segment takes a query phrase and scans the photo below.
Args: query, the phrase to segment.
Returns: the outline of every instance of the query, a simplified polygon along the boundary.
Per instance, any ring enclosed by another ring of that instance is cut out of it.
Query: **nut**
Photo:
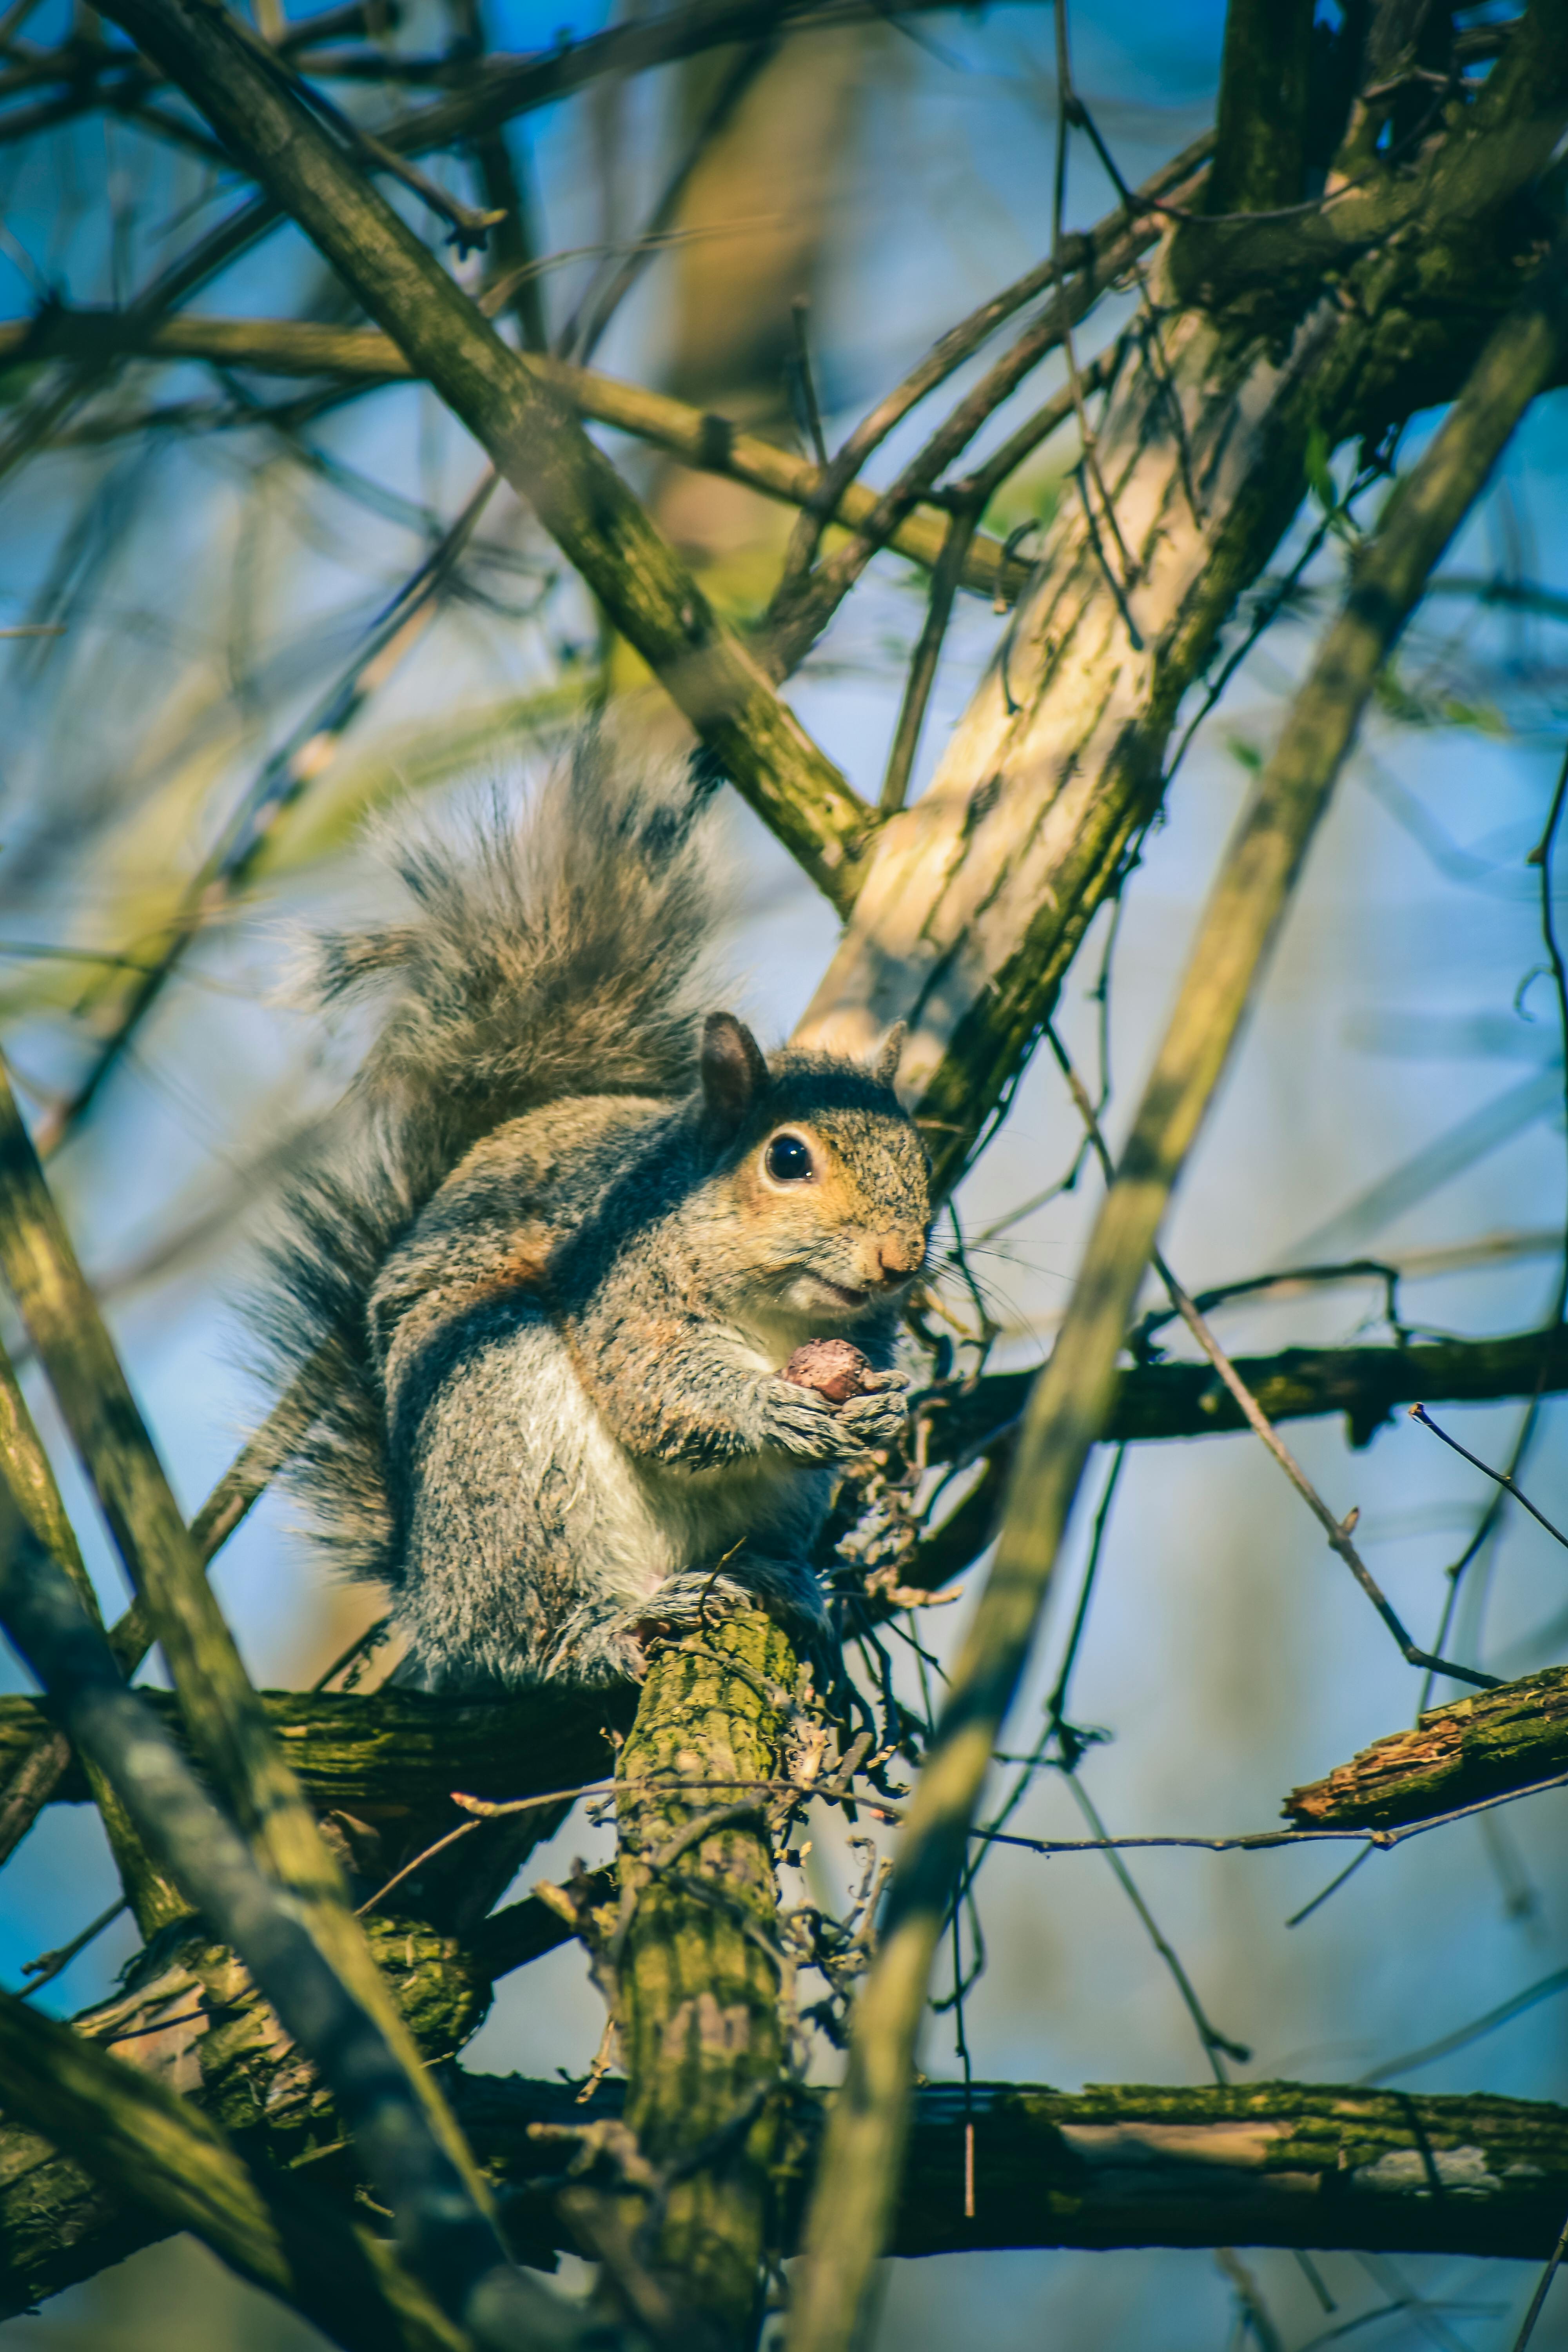
[[[874,1390],[879,1384],[867,1356],[852,1343],[841,1339],[821,1339],[805,1342],[795,1351],[784,1368],[782,1378],[791,1383],[814,1390],[835,1404]]]

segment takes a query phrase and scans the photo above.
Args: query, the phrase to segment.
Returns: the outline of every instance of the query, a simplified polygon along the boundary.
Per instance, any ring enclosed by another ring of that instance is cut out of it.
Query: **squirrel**
[[[317,942],[315,986],[324,1007],[378,988],[390,1000],[344,1108],[345,1129],[291,1186],[268,1254],[258,1318],[300,1440],[288,1475],[339,1568],[389,1587],[405,1687],[493,1695],[548,1680],[594,1686],[641,1675],[649,1633],[693,1626],[710,1608],[763,1603],[821,1648],[828,1619],[812,1555],[841,1465],[898,1443],[908,1412],[893,1360],[900,1305],[925,1267],[931,1215],[926,1150],[894,1091],[899,1035],[868,1065],[793,1048],[764,1055],[742,1020],[712,1006],[705,975],[726,897],[703,783],[689,762],[628,764],[596,727],[583,733],[517,823],[498,797],[463,838],[434,832],[404,839],[395,860],[412,902],[409,919]],[[784,1376],[796,1349],[827,1338],[829,1346],[835,1377]]]

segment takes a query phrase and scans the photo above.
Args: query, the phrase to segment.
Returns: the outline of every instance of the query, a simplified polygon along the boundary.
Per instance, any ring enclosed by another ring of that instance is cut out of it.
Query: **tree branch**
[[[0,2191],[0,2307],[16,2311],[174,2230],[191,2230],[241,2275],[301,2311],[347,2352],[459,2352],[468,2342],[402,2268],[390,2246],[315,2194],[261,2167],[251,2169],[198,2105],[100,2051],[82,2036],[0,1993],[0,2084],[8,2119],[0,2129],[5,2189]]]
[[[411,380],[410,363],[389,336],[374,331],[294,320],[230,320],[184,314],[153,324],[133,341],[119,334],[114,315],[53,310],[23,325],[0,325],[0,366],[29,357],[110,355],[194,359],[287,377],[338,374],[376,383]],[[557,387],[578,415],[628,433],[700,471],[734,479],[781,503],[805,508],[816,496],[824,476],[813,463],[735,427],[727,418],[586,369],[535,353],[531,362],[541,376]],[[1016,596],[1027,577],[1029,566],[990,534],[976,534],[959,574],[964,585],[988,595]],[[941,559],[948,517],[929,508],[908,516],[886,544],[931,570]],[[879,503],[875,490],[851,481],[834,508],[834,519],[851,530],[865,522]]]
[[[1338,2085],[1248,2084],[1219,2088],[1100,2086],[1077,2095],[1024,2084],[975,2082],[968,2099],[956,2084],[928,2084],[916,2091],[913,2128],[889,2247],[902,2256],[1000,2248],[1269,2245],[1539,2260],[1552,2248],[1568,2197],[1568,2111],[1550,2105],[1487,2096],[1418,2096]],[[98,2179],[12,2117],[0,2132],[0,2307],[19,2311],[195,2218],[132,2202],[142,2184],[104,2166]],[[555,2208],[561,2144],[531,2136],[533,2126],[592,2127],[622,2116],[626,2085],[607,2081],[582,2105],[574,2084],[458,2074],[453,2094],[465,2127],[505,2202],[512,2232],[531,2249],[581,2249]],[[819,2132],[825,2095],[805,2092],[795,2105],[805,2159]],[[329,2162],[310,2168],[317,2200],[348,2199],[350,2184]],[[963,2213],[965,2121],[974,2123],[974,2214]],[[281,2198],[256,2158],[251,2195],[277,2213]],[[207,2189],[181,2161],[174,2186],[190,2195]],[[173,2102],[188,2132],[201,2130],[195,2101]],[[264,2144],[272,2121],[263,2111],[257,2122]],[[330,2109],[317,2118],[323,2136],[332,2128]]]
[[[68,1579],[94,1622],[102,1630],[97,1599],[48,1459],[8,1358],[0,1347],[0,1553],[29,1540],[41,1548]],[[122,1890],[144,1940],[189,1911],[184,1896],[157,1869],[109,1780],[89,1759],[85,1767],[89,1793],[102,1818]]]
[[[1320,1780],[1294,1789],[1284,1801],[1283,1811],[1300,1827],[1384,1828],[1444,1813],[1487,1797],[1530,1787],[1568,1768],[1568,1668],[1559,1667],[1447,1704],[1423,1714],[1415,1728],[1386,1735]]]
[[[1313,0],[1228,0],[1218,97],[1215,161],[1204,197],[1204,210],[1212,214],[1260,211],[1293,205],[1303,194],[1308,86],[1312,41]]]
[[[93,1297],[78,1264],[4,1073],[0,1068],[0,1263],[123,1559],[161,1644],[195,1748],[278,1881],[303,1900],[315,1935],[344,1983],[395,2053],[413,2094],[458,2178],[477,2191],[471,2163],[437,2085],[422,2066],[357,1924],[345,1907],[343,1881],[311,1811],[280,1754],[204,1573]]]
[[[292,1392],[284,1398],[249,1439],[191,1523],[188,1534],[205,1569],[240,1523],[303,1434],[300,1402]],[[45,1728],[30,1748],[14,1758],[7,1774],[0,1772],[0,1864],[10,1855],[52,1796],[71,1758],[68,1745],[56,1730]],[[109,1630],[109,1643],[122,1673],[130,1679],[150,1649],[154,1638],[148,1609],[138,1598]]]
[[[1272,1422],[1343,1412],[1351,1443],[1365,1445],[1397,1407],[1415,1402],[1476,1402],[1568,1390],[1568,1329],[1554,1325],[1544,1330],[1489,1339],[1433,1340],[1398,1346],[1285,1349],[1272,1356],[1237,1357],[1236,1369]],[[1238,1406],[1205,1363],[1171,1362],[1127,1368],[1120,1372],[1104,1433],[1107,1443],[1167,1440],[1239,1431],[1246,1425]],[[994,1449],[989,1439],[1005,1433],[1022,1412],[1037,1375],[1021,1372],[984,1375],[971,1387],[934,1392],[921,1402],[931,1423],[930,1458],[940,1463]]]
[[[0,1618],[17,1649],[41,1680],[74,1742],[105,1773],[143,1840],[216,1936],[232,1947],[289,2035],[330,2087],[369,2178],[394,2215],[401,2252],[444,2313],[495,2352],[566,2352],[584,2338],[576,2315],[510,2265],[496,2231],[489,2199],[447,2108],[429,2098],[410,2037],[366,1947],[363,1959],[383,2007],[397,2018],[399,2048],[341,1978],[312,1937],[300,1905],[262,1871],[136,1696],[125,1687],[107,1644],[63,1574],[31,1546],[22,1545],[0,1570]]]
[[[996,1557],[955,1670],[947,1704],[909,1811],[889,1889],[881,1948],[857,2010],[847,2074],[825,2139],[788,2336],[790,2352],[849,2352],[860,2331],[907,2128],[910,2073],[931,1963],[999,1730],[1022,1674],[1084,1464],[1110,1413],[1121,1339],[1168,1202],[1226,1065],[1265,959],[1377,675],[1434,566],[1487,480],[1517,421],[1558,362],[1568,330],[1561,252],[1489,342],[1452,412],[1395,496],[1356,570],[1346,605],[1324,641],[1222,866],[1125,1151],[1097,1219],[1057,1344],[1026,1412]]]
[[[786,1634],[767,1617],[752,1611],[655,1653],[616,1776],[620,1900],[616,1929],[601,1962],[611,1981],[626,2085],[626,2119],[658,2185],[633,2207],[647,2268],[675,2308],[718,2326],[724,2341],[744,2338],[754,2318],[782,2111],[784,2042],[773,1853],[766,1794],[735,1804],[732,1793],[703,1785],[688,1793],[683,1780],[775,1781],[800,1669]]]
[[[1080,499],[1064,499],[1030,588],[921,801],[880,829],[845,939],[800,1027],[801,1043],[863,1054],[900,1017],[910,1024],[900,1084],[922,1120],[944,1185],[956,1180],[1032,1050],[1089,919],[1120,884],[1161,799],[1173,721],[1247,583],[1256,578],[1300,502],[1310,436],[1378,436],[1418,407],[1455,397],[1470,356],[1541,252],[1541,225],[1524,193],[1547,164],[1568,110],[1568,14],[1559,0],[1531,9],[1529,55],[1510,53],[1479,97],[1452,107],[1414,170],[1398,174],[1403,233],[1347,250],[1337,303],[1323,302],[1321,268],[1290,280],[1283,257],[1265,278],[1279,296],[1265,335],[1244,305],[1234,314],[1179,307],[1166,254],[1150,279],[1157,331],[1125,352],[1096,446],[1133,563],[1128,580],[1111,579]]]
[[[523,497],[693,725],[717,763],[841,911],[852,901],[858,857],[872,818],[777,697],[755,660],[711,611],[692,576],[652,525],[644,509],[531,360],[512,351],[302,103],[267,71],[223,13],[177,0],[114,0],[111,16],[206,114],[228,149],[298,221],[358,300],[392,337]]]
[[[458,1789],[485,1798],[508,1799],[593,1781],[608,1770],[613,1752],[602,1727],[624,1727],[635,1702],[630,1691],[601,1705],[542,1688],[521,1702],[471,1701],[385,1689],[365,1694],[259,1693],[260,1702],[314,1809],[395,1824],[428,1817],[433,1792]],[[1568,1391],[1568,1333],[1552,1329],[1492,1339],[1337,1349],[1290,1349],[1272,1357],[1238,1357],[1237,1369],[1273,1421],[1344,1412],[1352,1442],[1366,1443],[1395,1407],[1415,1401],[1473,1402]],[[937,1591],[970,1564],[993,1538],[1005,1475],[1035,1373],[998,1373],[921,1401],[931,1427],[927,1455],[933,1465],[984,1459],[988,1475],[924,1540],[900,1579],[913,1589]],[[1122,1370],[1104,1436],[1107,1442],[1173,1440],[1242,1430],[1240,1412],[1205,1364],[1166,1363]],[[52,1737],[48,1719],[31,1698],[0,1697],[0,1788]],[[261,1432],[195,1524],[221,1524],[278,1457],[276,1439]],[[59,1740],[57,1779],[42,1801],[83,1802],[89,1794],[68,1742]],[[119,1621],[110,1636],[123,1671],[132,1672],[145,1650],[139,1607]],[[170,1693],[142,1694],[179,1738],[178,1703]]]

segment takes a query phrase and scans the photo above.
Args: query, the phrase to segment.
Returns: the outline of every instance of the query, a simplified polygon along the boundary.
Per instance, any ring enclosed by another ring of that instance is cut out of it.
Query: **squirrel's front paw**
[[[907,1398],[901,1391],[890,1389],[853,1397],[837,1409],[837,1417],[845,1429],[852,1434],[857,1448],[871,1451],[889,1450],[899,1445],[907,1433],[909,1415]],[[889,1381],[901,1375],[883,1375]]]
[[[878,1384],[873,1391],[835,1404],[812,1389],[778,1380],[769,1382],[764,1409],[767,1440],[799,1458],[820,1463],[852,1460],[868,1451],[879,1451],[897,1445],[908,1427],[907,1379],[900,1373],[868,1374]]]
[[[862,1448],[862,1440],[851,1433],[843,1418],[847,1408],[836,1408],[816,1391],[778,1378],[764,1384],[763,1405],[763,1441],[806,1462],[826,1463],[853,1458]],[[889,1401],[879,1398],[860,1401],[880,1404]]]

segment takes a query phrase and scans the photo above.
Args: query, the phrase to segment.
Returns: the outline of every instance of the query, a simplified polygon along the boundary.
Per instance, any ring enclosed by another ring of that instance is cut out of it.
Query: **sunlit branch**
[[[914,1799],[889,1895],[881,1949],[858,2008],[847,2084],[829,2126],[806,2231],[806,2259],[790,2320],[790,2352],[847,2352],[859,2332],[907,2126],[910,2074],[930,1968],[1003,1717],[1023,1669],[1084,1465],[1109,1416],[1121,1339],[1170,1197],[1220,1080],[1306,854],[1380,668],[1452,535],[1483,488],[1519,417],[1558,365],[1568,326],[1559,253],[1489,342],[1444,425],[1402,486],[1357,568],[1345,608],[1324,641],[1222,866],[1129,1140],[1088,1245],[1063,1328],[1027,1411],[995,1561],[952,1682],[950,1699]]]
[[[119,339],[117,320],[106,314],[62,311],[28,325],[0,325],[0,366],[26,356],[115,352],[123,356],[197,360],[281,376],[337,375],[375,383],[410,381],[413,371],[395,343],[384,333],[291,320],[227,320],[193,314],[161,320],[134,341]],[[736,427],[722,416],[587,369],[536,355],[531,362],[582,416],[629,434],[697,470],[734,479],[782,503],[804,508],[816,497],[824,477],[814,463]],[[1011,600],[1027,577],[1027,565],[990,534],[976,533],[964,558],[962,583],[982,593]],[[929,507],[910,513],[888,538],[886,545],[931,569],[939,562],[947,531],[947,515]],[[877,491],[852,481],[838,499],[833,519],[851,530],[866,525],[879,503]],[[1038,419],[1024,429],[1015,463],[1020,463],[1061,419],[1052,415],[1042,429]]]
[[[171,0],[116,0],[113,17],[180,82],[235,153],[291,212],[336,271],[531,505],[617,627],[646,660],[697,730],[710,756],[841,910],[853,898],[857,859],[870,815],[773,690],[760,666],[714,614],[694,579],[542,373],[509,346],[317,120],[264,73],[225,16],[187,15]]]

